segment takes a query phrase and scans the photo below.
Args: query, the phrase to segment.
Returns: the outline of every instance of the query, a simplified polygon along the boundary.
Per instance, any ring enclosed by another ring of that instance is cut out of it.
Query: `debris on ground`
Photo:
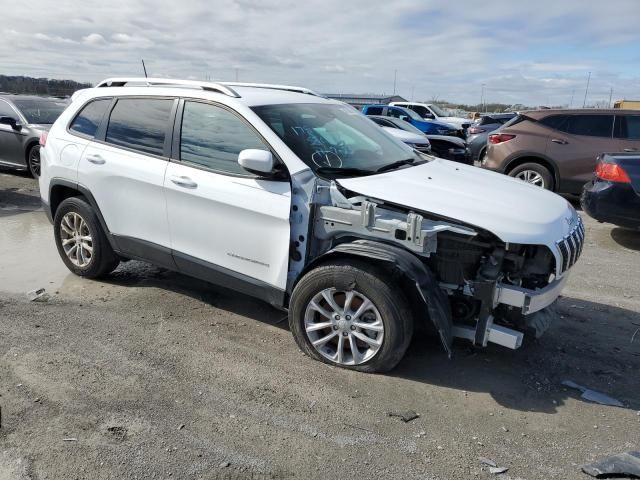
[[[478,458],[480,462],[491,467],[497,467],[497,464],[493,461],[487,458],[483,457],[480,457]]]
[[[510,469],[506,467],[490,467],[489,470],[490,473],[496,475],[504,473],[508,471]]]
[[[624,407],[624,405],[619,401],[600,392],[595,391],[583,386],[576,383],[570,380],[563,380],[562,385],[575,389],[580,390],[582,393],[581,398],[596,403],[604,405],[620,407]]]
[[[222,468],[226,468],[230,466],[230,463],[228,462],[223,462],[218,465]]]
[[[388,417],[397,417],[399,418],[406,423],[420,417],[420,414],[416,413],[415,411],[409,410],[408,411],[402,412],[387,412]]]
[[[178,430],[182,430],[185,426],[185,424],[181,424],[178,426]]]
[[[76,442],[79,440],[76,438],[71,437],[69,438],[63,438],[63,441],[68,442]]]
[[[49,295],[46,292],[45,288],[41,288],[39,289],[38,289],[27,292],[27,297],[30,301],[34,301],[45,302],[49,299]]]
[[[640,478],[640,451],[630,451],[620,454],[611,456],[603,460],[586,465],[581,468],[583,472],[593,477],[598,478],[633,477]]]

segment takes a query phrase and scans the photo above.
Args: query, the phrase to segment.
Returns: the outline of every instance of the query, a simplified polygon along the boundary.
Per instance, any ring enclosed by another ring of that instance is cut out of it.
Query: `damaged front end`
[[[507,244],[491,233],[476,227],[346,191],[332,182],[317,185],[310,232],[314,240],[307,250],[308,264],[335,253],[364,256],[380,261],[392,263],[410,278],[423,302],[425,316],[429,318],[437,330],[447,352],[451,354],[451,342],[454,337],[464,338],[479,346],[486,346],[490,341],[515,350],[521,345],[526,331],[538,338],[549,324],[552,317],[548,308],[560,294],[567,277],[558,265],[557,256],[546,245]]]

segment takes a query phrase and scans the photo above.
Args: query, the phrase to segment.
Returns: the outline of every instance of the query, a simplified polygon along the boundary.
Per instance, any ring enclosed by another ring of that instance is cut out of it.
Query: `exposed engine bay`
[[[426,268],[433,273],[440,289],[446,293],[451,335],[467,339],[480,346],[486,346],[489,341],[511,348],[518,348],[522,343],[524,331],[534,326],[533,332],[537,338],[542,334],[540,321],[531,321],[531,317],[554,301],[564,282],[556,280],[556,259],[547,246],[511,244],[503,242],[491,233],[470,225],[465,225],[424,212],[418,212],[340,189],[333,181],[328,187],[328,204],[316,203],[313,224],[314,247],[308,253],[312,259],[343,243],[363,239],[399,246],[413,253]]]

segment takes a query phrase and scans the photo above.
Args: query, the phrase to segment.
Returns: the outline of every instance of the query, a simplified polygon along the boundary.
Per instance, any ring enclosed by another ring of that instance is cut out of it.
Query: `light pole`
[[[589,87],[591,72],[589,72],[586,86],[584,99],[583,104],[583,108],[585,108],[586,104],[587,96]]]
[[[484,82],[481,86],[481,92],[480,107],[481,112],[484,108],[484,91],[485,85]]]

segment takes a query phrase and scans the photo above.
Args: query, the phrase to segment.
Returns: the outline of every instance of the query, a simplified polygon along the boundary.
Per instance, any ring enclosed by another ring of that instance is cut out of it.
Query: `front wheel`
[[[318,267],[305,275],[293,290],[289,312],[290,328],[299,347],[309,356],[315,359],[341,367],[367,372],[385,372],[395,367],[404,355],[412,337],[413,327],[412,313],[402,292],[397,288],[389,286],[384,279],[384,273],[363,262],[343,261]]]

